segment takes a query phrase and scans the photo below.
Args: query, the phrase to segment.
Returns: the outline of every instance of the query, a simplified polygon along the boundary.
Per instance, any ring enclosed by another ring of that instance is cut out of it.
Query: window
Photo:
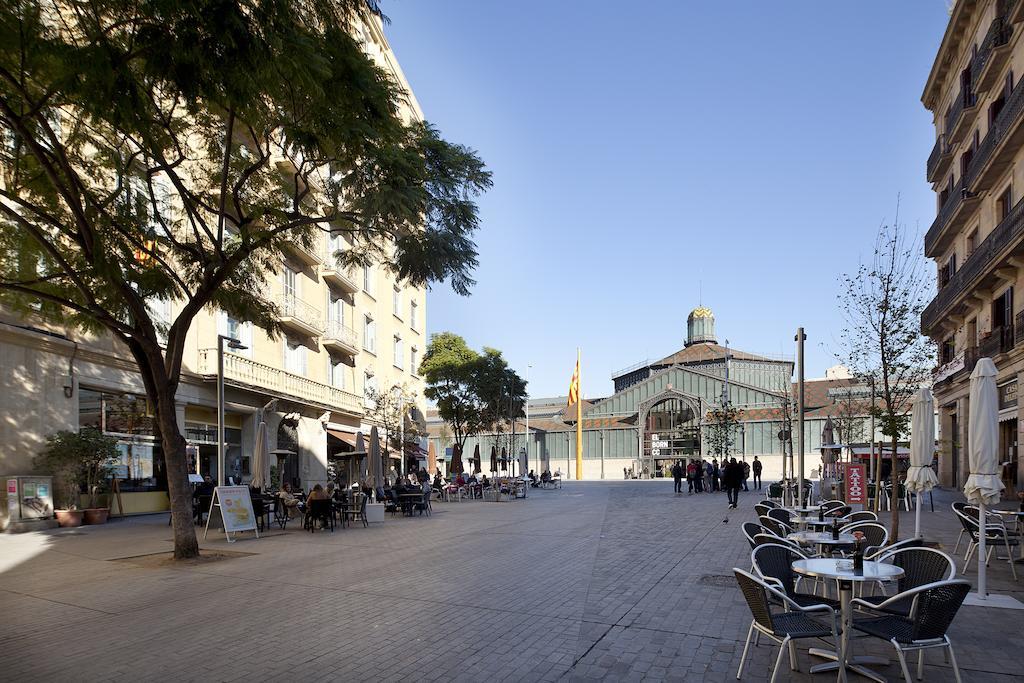
[[[954,252],[943,266],[939,270],[939,287],[941,288],[946,286],[956,271],[956,255]]]
[[[940,364],[950,363],[955,358],[955,344],[954,339],[951,337],[942,342],[940,353]]]
[[[418,304],[414,299],[410,304],[410,327],[414,330],[418,330]]]
[[[328,321],[339,326],[344,326],[345,322],[345,302],[343,298],[329,295],[328,317]]]
[[[976,228],[967,235],[966,252],[968,257],[977,249],[978,243],[978,228]]]
[[[418,375],[418,350],[416,346],[412,346],[410,352],[410,373],[414,375]]]
[[[999,197],[996,204],[996,217],[997,221],[1001,221],[1006,218],[1012,207],[1012,186],[1008,186],[1005,190]]]
[[[396,317],[401,318],[401,290],[396,285],[393,289],[393,313]]]
[[[372,267],[369,265],[363,265],[363,291],[373,297],[374,290],[373,285],[373,278]]]
[[[393,364],[399,368],[403,368],[404,354],[402,340],[400,335],[396,334],[393,338]]]
[[[328,265],[333,266],[337,263],[337,259],[336,255],[344,251],[346,245],[343,236],[339,233],[330,233],[328,240]]]
[[[285,353],[285,368],[287,372],[305,376],[307,369],[307,351],[306,347],[296,340],[286,337],[284,341]]]
[[[297,276],[297,272],[289,267],[285,266],[282,271],[282,286],[284,297],[293,301],[299,294],[299,282]]]
[[[344,390],[346,387],[345,377],[348,366],[342,362],[329,356],[328,360],[329,368],[329,378],[331,386]]]
[[[166,346],[167,340],[167,332],[171,322],[171,304],[169,300],[163,300],[154,297],[147,299],[146,306],[153,322],[156,327],[158,341],[161,346]]]
[[[232,349],[228,351],[225,345],[225,350],[231,353],[251,358],[253,353],[253,328],[251,323],[244,323],[230,316],[226,313],[221,311],[218,316],[218,334],[238,340],[246,349]]]
[[[375,323],[373,319],[370,315],[364,315],[364,332],[363,336],[364,340],[364,349],[374,354],[376,350],[375,341]]]

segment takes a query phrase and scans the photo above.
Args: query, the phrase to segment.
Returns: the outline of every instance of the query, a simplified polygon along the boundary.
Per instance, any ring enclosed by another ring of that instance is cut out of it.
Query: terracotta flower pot
[[[65,510],[59,509],[54,511],[60,527],[77,527],[82,525],[83,522],[84,510]]]
[[[109,508],[92,508],[84,510],[84,523],[87,525],[92,525],[105,524],[107,521],[109,513]]]

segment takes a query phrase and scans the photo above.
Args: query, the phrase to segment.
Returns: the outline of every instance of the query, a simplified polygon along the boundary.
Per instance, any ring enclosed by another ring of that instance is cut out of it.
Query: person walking
[[[713,470],[711,463],[707,461],[703,461],[704,479],[704,488],[706,492],[712,492],[713,490],[712,486]]]
[[[695,478],[696,468],[693,461],[689,461],[686,466],[686,474],[688,486],[688,493],[690,494],[694,493],[696,487]]]
[[[695,470],[695,484],[696,492],[700,493],[704,492],[703,479],[704,481],[704,475],[703,460],[698,460],[694,462]]]
[[[720,482],[721,470],[717,458],[713,458],[712,463],[712,491],[717,492],[721,490],[721,480]]]
[[[742,486],[744,491],[749,491],[748,486],[748,481],[750,474],[751,469],[749,463],[744,460],[740,463],[742,468]]]
[[[757,490],[761,490],[761,474],[763,465],[755,454],[752,466],[752,470],[755,488]]]
[[[683,467],[678,459],[672,466],[671,471],[674,483],[674,493],[679,494],[681,493],[682,480],[683,474]]]
[[[743,468],[742,464],[738,463],[735,458],[731,458],[727,470],[727,491],[731,508],[736,509],[738,505],[738,495],[742,486],[743,476]]]

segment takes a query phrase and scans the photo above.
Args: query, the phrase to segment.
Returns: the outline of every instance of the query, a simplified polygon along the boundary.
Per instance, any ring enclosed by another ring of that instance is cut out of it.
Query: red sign
[[[845,466],[845,499],[848,504],[866,504],[867,495],[865,465],[860,463],[847,463]]]

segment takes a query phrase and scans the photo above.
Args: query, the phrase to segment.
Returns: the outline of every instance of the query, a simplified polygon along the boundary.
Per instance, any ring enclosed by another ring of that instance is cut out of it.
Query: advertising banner
[[[847,463],[845,466],[845,499],[847,504],[852,505],[864,505],[867,500],[867,485],[865,469],[865,465],[861,463]]]

